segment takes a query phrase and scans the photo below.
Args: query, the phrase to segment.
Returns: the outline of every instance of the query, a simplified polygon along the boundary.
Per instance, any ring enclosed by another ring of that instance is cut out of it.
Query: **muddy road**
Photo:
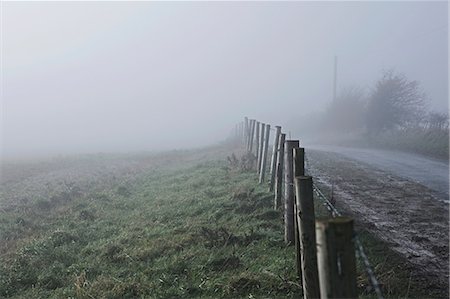
[[[326,151],[307,149],[307,170],[314,178],[319,187],[329,190],[334,186],[334,198],[339,209],[357,220],[357,224],[367,229],[386,242],[395,251],[401,254],[415,269],[413,275],[425,281],[425,287],[435,290],[442,294],[448,294],[449,265],[448,267],[449,249],[449,216],[448,201],[444,202],[443,193],[405,176],[400,176],[394,163],[388,167],[383,167],[387,162],[379,163],[373,161],[369,163],[361,162],[362,157],[358,155],[342,154]]]

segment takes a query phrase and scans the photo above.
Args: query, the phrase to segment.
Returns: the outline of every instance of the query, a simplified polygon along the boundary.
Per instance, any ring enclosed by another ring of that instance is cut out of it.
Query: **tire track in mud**
[[[426,276],[429,288],[442,288],[442,292],[448,294],[449,268],[448,262],[449,256],[449,236],[449,213],[448,204],[438,199],[440,195],[428,188],[419,184],[383,171],[363,163],[345,157],[335,153],[320,151],[308,151],[307,156],[310,175],[314,177],[318,184],[329,188],[334,187],[334,197],[337,207],[356,218],[361,225],[389,244],[390,248],[404,256],[407,261],[413,265],[419,275]]]

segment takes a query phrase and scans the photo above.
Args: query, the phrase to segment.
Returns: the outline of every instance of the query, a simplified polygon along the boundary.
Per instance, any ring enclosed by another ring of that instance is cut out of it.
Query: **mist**
[[[351,84],[369,90],[384,69],[394,69],[419,82],[429,99],[429,109],[441,112],[448,111],[448,8],[445,2],[121,2],[1,2],[2,107],[1,136],[2,159],[30,156],[103,152],[147,151],[198,147],[218,142],[226,137],[235,123],[247,116],[283,126],[297,119],[325,109],[332,99],[334,55],[338,57],[338,91]]]
[[[4,1],[0,0],[0,298],[411,298],[449,298],[449,201],[448,2],[328,1]]]

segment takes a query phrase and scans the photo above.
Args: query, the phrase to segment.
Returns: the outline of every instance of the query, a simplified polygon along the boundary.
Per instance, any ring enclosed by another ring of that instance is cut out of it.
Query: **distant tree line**
[[[321,129],[330,130],[334,132],[349,133],[365,133],[369,138],[388,131],[395,130],[402,130],[420,127],[424,129],[443,130],[448,130],[449,126],[448,113],[432,112],[426,111],[427,97],[422,90],[418,81],[412,81],[407,79],[405,75],[390,70],[384,72],[368,95],[360,88],[352,87],[343,89],[335,100],[331,102],[322,116],[320,125]]]
[[[378,146],[409,150],[437,156],[448,159],[448,147],[449,117],[447,112],[435,112],[427,109],[428,100],[427,96],[423,91],[418,81],[408,79],[404,74],[390,70],[384,71],[369,93],[358,87],[350,87],[344,88],[322,113],[318,113],[306,121],[302,126],[307,127],[309,132],[326,142],[355,145]]]

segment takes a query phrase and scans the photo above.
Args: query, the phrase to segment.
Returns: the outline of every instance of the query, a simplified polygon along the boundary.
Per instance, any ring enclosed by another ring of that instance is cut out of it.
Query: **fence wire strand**
[[[362,244],[356,232],[354,232],[355,250],[356,254],[362,261],[370,284],[372,288],[376,294],[378,299],[385,299],[381,291],[379,283],[376,277],[371,264],[365,252]],[[320,198],[323,202],[323,204],[333,217],[334,218],[342,215],[337,209],[334,205],[323,193],[313,182],[313,190],[319,199]],[[305,154],[305,172],[310,169],[309,162]],[[289,140],[291,137],[291,131],[288,132]],[[275,128],[271,127],[270,130],[275,130]],[[294,185],[293,183],[288,185]]]
[[[354,231],[354,239],[356,247],[356,251],[357,255],[362,261],[367,275],[372,288],[376,294],[379,299],[384,299],[380,286],[369,260],[365,252],[362,244],[357,233]],[[335,217],[342,216],[342,215],[333,204],[313,182],[313,190],[321,200],[322,199],[324,205],[331,214],[333,218]],[[310,169],[309,166],[309,162],[305,154],[305,164],[306,168]]]

